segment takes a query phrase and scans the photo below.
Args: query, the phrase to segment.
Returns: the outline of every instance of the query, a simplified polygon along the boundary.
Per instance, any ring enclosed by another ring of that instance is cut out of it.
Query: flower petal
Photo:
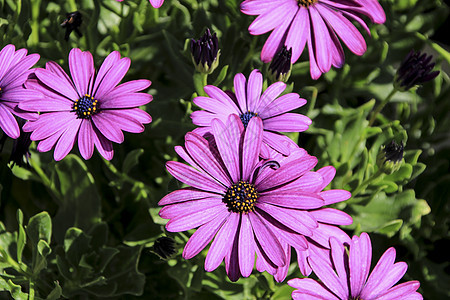
[[[16,120],[9,109],[5,108],[0,101],[0,126],[3,131],[10,137],[14,139],[18,138],[20,135],[20,129],[18,125]]]
[[[248,214],[243,214],[241,218],[241,223],[238,243],[239,249],[238,248],[239,265],[242,276],[246,277],[250,276],[253,269],[255,259],[254,240],[254,235],[252,229],[251,223],[249,219]]]
[[[93,136],[94,134],[91,122],[89,120],[85,120],[81,122],[78,139],[78,145],[81,156],[86,160],[91,158],[93,154],[94,148],[94,141]]]
[[[252,118],[248,124],[247,128],[244,135],[243,147],[242,162],[242,179],[249,180],[252,172],[259,159],[259,155],[262,141],[262,132],[263,134],[262,122],[260,118]]]
[[[158,203],[159,206],[178,203],[187,201],[191,201],[201,199],[212,197],[221,198],[219,199],[223,198],[219,195],[208,192],[202,191],[192,188],[186,188],[182,189],[176,190],[168,194],[161,199]]]
[[[95,71],[94,66],[92,54],[89,52],[82,52],[79,48],[75,48],[70,51],[69,56],[69,65],[71,74],[75,85],[80,97],[84,96],[85,94],[89,94],[88,87],[89,81],[92,75]]]
[[[227,211],[226,207],[222,205],[218,205],[216,206],[210,207],[203,210],[201,209],[194,212],[190,212],[187,214],[173,218],[166,224],[166,229],[171,232],[180,232],[192,229],[200,226],[211,221],[216,218],[223,215],[223,213]]]
[[[205,270],[210,272],[216,269],[220,264],[232,245],[233,244],[229,242],[233,239],[237,233],[239,221],[239,214],[231,213],[222,227],[221,227],[211,245],[205,260]]]
[[[78,132],[80,126],[82,121],[81,119],[73,119],[67,124],[66,129],[59,139],[55,147],[54,154],[54,159],[57,161],[61,160],[70,152],[74,145]]]
[[[288,182],[296,179],[305,173],[313,168],[317,163],[317,158],[311,156],[303,157],[297,160],[288,163],[282,166],[275,172],[269,176],[262,179],[258,177],[255,182],[255,186],[259,192],[263,192],[278,186],[280,186]]]
[[[358,236],[353,236],[352,241],[350,245],[349,256],[350,282],[351,297],[356,297],[360,296],[363,290],[366,283],[367,277],[370,271],[371,260],[372,256],[372,250],[370,238],[367,234],[363,232],[358,239]]]
[[[250,219],[252,226],[254,234],[255,232],[256,239],[262,250],[267,256],[271,261],[271,262],[277,266],[282,266],[286,264],[286,258],[282,248],[278,240],[270,229],[268,225],[264,222],[262,217],[260,217],[256,212],[249,214]]]
[[[318,282],[314,280],[309,278],[304,278],[300,279],[296,278],[288,281],[287,284],[297,289],[292,293],[292,298],[295,300],[300,299],[298,300],[308,299],[315,300],[313,299],[322,300],[324,299],[329,300],[341,300],[328,290],[328,289]]]
[[[183,251],[183,255],[182,255],[184,259],[189,259],[195,256],[207,246],[227,219],[231,212],[224,210],[218,216],[207,223],[198,228],[188,241]]]
[[[212,179],[208,176],[198,171],[193,168],[182,163],[173,161],[166,162],[166,167],[170,174],[182,182],[195,188],[202,190],[215,192],[221,194],[225,194],[226,188],[218,182]]]

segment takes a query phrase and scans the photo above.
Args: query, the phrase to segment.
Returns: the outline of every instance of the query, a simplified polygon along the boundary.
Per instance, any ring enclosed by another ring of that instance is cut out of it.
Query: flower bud
[[[291,61],[292,51],[291,47],[288,51],[286,47],[287,46],[283,46],[275,55],[272,61],[269,66],[269,77],[273,82],[280,81],[286,82],[289,78],[291,74],[292,65]]]
[[[176,253],[175,242],[172,238],[162,236],[164,237],[162,237],[158,238],[154,243],[152,250],[155,253],[163,259],[167,259]]]
[[[29,167],[29,158],[31,155],[29,151],[29,148],[32,142],[31,137],[31,132],[25,132],[21,129],[26,122],[22,119],[18,119],[18,123],[20,127],[20,135],[17,139],[13,140],[12,150],[10,155],[9,162],[12,162],[12,167],[17,164],[20,168],[25,164]]]
[[[381,150],[377,156],[377,164],[382,171],[387,174],[391,174],[399,169],[401,165],[403,157],[404,146],[402,141],[399,146],[393,139],[388,145],[382,146]]]
[[[219,61],[220,51],[218,47],[218,39],[215,33],[211,35],[210,29],[206,29],[205,33],[200,39],[196,41],[192,38],[190,44],[192,59],[197,71],[203,73],[210,74],[218,67]]]
[[[82,15],[80,12],[76,11],[75,12],[67,13],[66,15],[66,19],[59,25],[62,27],[66,29],[65,35],[65,39],[67,42],[72,31],[75,31],[80,38],[83,34],[79,31],[78,27],[80,27],[82,23]]]
[[[398,69],[394,79],[394,86],[397,90],[402,91],[406,91],[413,87],[413,86],[422,84],[435,78],[439,73],[439,71],[431,72],[435,64],[432,60],[432,55],[427,56],[424,52],[422,55],[420,51],[415,52],[413,49],[407,56],[403,61]]]

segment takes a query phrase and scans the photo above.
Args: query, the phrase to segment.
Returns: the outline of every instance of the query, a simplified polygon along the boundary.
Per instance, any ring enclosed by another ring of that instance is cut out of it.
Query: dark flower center
[[[1,97],[3,92],[1,86],[0,89],[0,97]]]
[[[317,0],[296,0],[298,1],[298,5],[301,6],[308,8],[311,5],[319,1]]]
[[[247,128],[249,122],[251,118],[252,118],[258,115],[259,114],[255,113],[249,111],[245,113],[240,115],[240,118],[245,128]]]
[[[254,205],[258,198],[258,194],[253,184],[241,180],[229,187],[223,199],[227,206],[229,210],[236,213],[247,213],[254,210]]]
[[[84,94],[86,95],[82,97],[74,102],[73,107],[73,111],[77,113],[77,118],[85,119],[89,118],[93,115],[98,112],[98,106],[97,108],[98,101],[93,98],[95,97],[88,95],[90,94]]]

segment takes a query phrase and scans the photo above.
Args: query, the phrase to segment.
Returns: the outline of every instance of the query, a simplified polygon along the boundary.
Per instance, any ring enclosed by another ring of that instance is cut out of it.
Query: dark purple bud
[[[61,26],[62,27],[66,29],[65,35],[65,39],[67,42],[72,31],[75,31],[78,36],[81,37],[82,35],[78,28],[81,26],[82,22],[82,15],[80,12],[76,11],[75,12],[67,13],[66,15],[66,19],[60,24]]]
[[[439,71],[432,71],[436,63],[432,62],[432,55],[427,56],[424,52],[423,54],[419,51],[416,52],[412,49],[403,61],[400,66],[396,73],[394,85],[398,90],[402,91],[406,91],[416,85],[420,85],[435,78],[439,73]]]
[[[175,242],[172,238],[166,237],[159,237],[154,243],[153,247],[151,248],[153,252],[154,252],[163,259],[167,259],[176,253]]]
[[[281,81],[286,82],[289,78],[291,73],[292,65],[291,63],[292,49],[287,50],[286,46],[283,46],[275,55],[272,61],[269,66],[269,77],[274,81]]]
[[[205,34],[198,40],[191,39],[190,47],[191,49],[192,59],[197,71],[208,74],[212,73],[217,66],[219,61],[220,51],[218,45],[218,39],[216,33],[212,34],[209,29],[206,29]]]
[[[377,157],[377,164],[382,171],[387,174],[391,174],[399,169],[403,158],[404,150],[404,146],[402,141],[399,145],[393,140],[388,145],[382,146],[381,150]]]
[[[25,132],[21,129],[25,123],[25,121],[19,118],[18,123],[20,127],[20,136],[13,141],[13,145],[10,157],[8,162],[12,162],[12,167],[17,164],[20,168],[25,164],[29,167],[29,158],[31,155],[29,151],[29,148],[32,142],[30,138],[32,132]]]

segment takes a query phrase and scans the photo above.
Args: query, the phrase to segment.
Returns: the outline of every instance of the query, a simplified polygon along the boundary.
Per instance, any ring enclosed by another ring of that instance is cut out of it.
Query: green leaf
[[[9,291],[13,299],[18,300],[27,300],[28,298],[28,294],[23,292],[22,293],[21,286],[16,284],[11,280],[10,279],[6,280],[0,276],[0,291]]]
[[[26,225],[26,230],[30,239],[32,243],[36,248],[39,241],[42,240],[47,241],[45,242],[50,243],[51,238],[52,234],[52,222],[51,218],[48,213],[44,211],[30,218],[27,227]]]
[[[282,285],[282,286],[277,288],[275,292],[271,298],[271,300],[280,300],[291,299],[292,292],[295,290],[294,288],[286,284]]]
[[[92,237],[87,236],[81,229],[73,227],[68,229],[65,236],[64,243],[64,249],[66,253],[65,257],[68,261],[73,267],[77,267],[82,257],[86,252],[89,248],[89,244]]]
[[[391,237],[395,235],[400,229],[403,224],[403,220],[392,220],[383,225],[382,227],[375,231],[375,232],[379,233],[384,234],[389,237]]]
[[[226,78],[228,70],[229,65],[225,65],[221,70],[217,78],[216,79],[213,84],[215,86],[219,86],[223,81]]]
[[[136,166],[138,164],[140,156],[144,153],[144,150],[142,149],[136,149],[128,153],[124,160],[122,168],[123,173],[128,174],[132,168]]]
[[[46,300],[56,300],[61,298],[62,293],[62,289],[57,280],[53,283],[55,284],[55,288],[47,295]]]

